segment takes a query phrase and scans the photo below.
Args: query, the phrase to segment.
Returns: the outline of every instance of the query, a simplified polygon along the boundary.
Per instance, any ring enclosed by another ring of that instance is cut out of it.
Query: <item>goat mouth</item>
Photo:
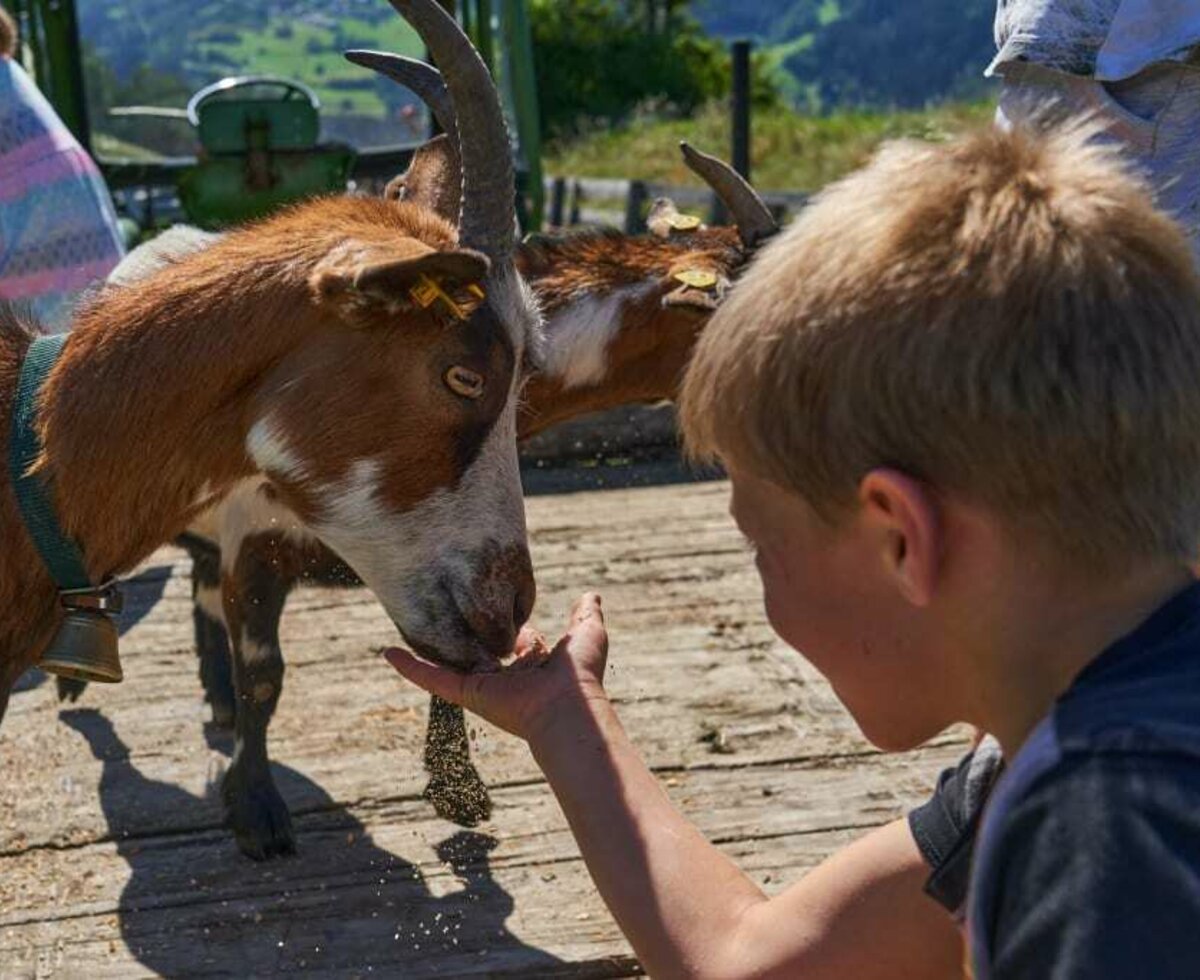
[[[438,646],[409,635],[403,628],[396,624],[401,635],[412,651],[422,658],[435,664],[464,672],[489,672],[498,670],[507,653],[498,654],[487,651],[482,643],[475,641],[468,644],[458,643]],[[464,649],[464,645],[475,649]]]

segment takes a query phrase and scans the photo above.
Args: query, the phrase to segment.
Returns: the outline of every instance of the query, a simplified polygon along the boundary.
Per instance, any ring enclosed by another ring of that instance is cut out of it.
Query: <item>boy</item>
[[[910,749],[957,721],[995,734],[1008,766],[988,804],[971,873],[967,928],[975,977],[1192,977],[1200,960],[1200,588],[1189,575],[1200,526],[1200,292],[1187,240],[1091,129],[1077,124],[1040,137],[1020,128],[982,133],[946,146],[898,145],[826,192],[786,233],[767,247],[701,338],[684,387],[680,416],[692,451],[724,460],[733,483],[732,515],[754,546],[771,626],[821,670],[867,736],[883,749]],[[404,676],[527,739],[566,813],[594,880],[647,970],[655,977],[918,977],[962,975],[962,946],[951,918],[918,893],[929,872],[910,827],[899,821],[847,849],[771,900],[673,810],[625,736],[602,688],[606,645],[598,598],[583,598],[562,641],[548,655],[527,635],[510,669],[466,678],[393,650],[388,658]]]

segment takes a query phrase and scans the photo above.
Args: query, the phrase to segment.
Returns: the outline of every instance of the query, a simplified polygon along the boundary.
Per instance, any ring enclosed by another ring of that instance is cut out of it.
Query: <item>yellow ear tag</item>
[[[668,219],[668,223],[672,229],[680,231],[689,231],[697,229],[701,226],[702,222],[700,218],[696,216],[687,214],[678,213],[671,215]]]
[[[463,309],[452,297],[447,294],[439,282],[431,277],[422,274],[415,285],[411,287],[410,294],[414,301],[423,309],[427,309],[440,299],[456,319],[461,320],[467,319],[467,314]],[[467,286],[468,291],[474,296],[482,300],[486,298],[486,294],[482,288],[476,284],[472,283]]]
[[[718,278],[714,273],[705,270],[693,269],[675,274],[673,278],[687,286],[706,291],[713,290],[717,286]]]
[[[421,275],[416,284],[411,287],[410,294],[414,301],[423,309],[427,309],[441,297],[445,295],[439,284],[426,275]]]

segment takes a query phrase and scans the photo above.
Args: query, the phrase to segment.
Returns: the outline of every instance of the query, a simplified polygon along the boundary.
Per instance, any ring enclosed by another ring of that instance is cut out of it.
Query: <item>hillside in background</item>
[[[720,38],[751,37],[771,56],[788,96],[809,108],[827,111],[846,106],[919,106],[937,100],[975,96],[985,90],[981,74],[993,52],[992,25],[996,0],[738,0],[692,0],[688,8],[708,32]],[[398,95],[342,62],[339,51],[353,45],[384,46],[408,53],[422,50],[415,36],[387,4],[375,0],[105,0],[79,4],[83,39],[118,81],[128,82],[139,70],[171,74],[193,88],[252,65],[254,70],[300,77],[317,89],[326,104],[341,111],[380,116],[398,103]]]
[[[872,131],[884,124],[871,114],[890,109],[917,109],[947,101],[976,101],[987,92],[981,72],[991,56],[994,0],[693,0],[690,4],[670,0],[667,27],[643,25],[641,0],[531,0],[545,129],[555,153],[568,151],[577,134],[590,134],[596,153],[607,132],[620,144],[625,129],[642,129],[656,121],[678,128],[708,99],[723,103],[729,64],[722,48],[704,38],[686,17],[694,17],[706,33],[722,41],[749,36],[759,44],[761,66],[783,94],[785,102],[813,115],[843,114]],[[355,45],[421,54],[420,40],[383,0],[85,0],[79,4],[92,122],[100,137],[157,153],[176,154],[194,151],[194,135],[184,123],[142,118],[114,118],[108,111],[115,106],[145,105],[182,107],[193,91],[224,76],[251,73],[276,74],[306,82],[320,95],[325,136],[364,146],[418,138],[426,131],[424,117],[410,92],[344,62],[340,52]],[[832,171],[819,165],[811,176]],[[719,119],[716,109],[702,118]],[[814,186],[807,179],[791,185]]]
[[[985,124],[995,112],[990,101],[951,103],[928,109],[896,111],[872,110],[848,110],[826,115],[800,115],[783,108],[757,113],[754,118],[752,146],[753,183],[764,190],[815,190],[864,164],[883,141],[897,138],[944,139],[967,128]],[[731,138],[729,114],[719,105],[711,105],[690,119],[642,120],[612,131],[594,133],[564,146],[552,148],[545,162],[547,174],[607,178],[638,178],[659,184],[702,186],[683,163],[678,148],[681,138],[708,152],[727,156]]]
[[[403,89],[344,61],[340,52],[351,47],[386,48],[400,53],[420,56],[425,50],[416,35],[388,5],[376,0],[106,0],[78,4],[93,123],[138,144],[147,134],[169,144],[171,134],[161,121],[148,124],[108,118],[108,109],[115,105],[148,104],[181,107],[192,92],[225,76],[254,73],[278,75],[303,81],[315,90],[322,103],[326,136],[361,143],[387,143],[419,135],[426,129],[421,112],[413,113],[414,98]],[[179,126],[178,141],[191,139],[186,130]],[[181,152],[183,147],[159,146],[165,152]]]
[[[717,0],[693,0],[691,11],[709,32],[723,38],[750,37],[769,52],[791,100],[810,109],[828,111],[845,107],[916,107],[946,99],[973,98],[987,91],[982,73],[994,53],[992,24],[996,7],[995,0]]]

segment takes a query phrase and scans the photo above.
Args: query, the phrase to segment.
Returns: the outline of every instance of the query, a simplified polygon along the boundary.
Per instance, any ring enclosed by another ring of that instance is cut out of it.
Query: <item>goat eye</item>
[[[485,380],[481,374],[461,366],[453,366],[446,373],[444,377],[445,383],[449,389],[459,396],[474,400],[481,398],[484,394]]]

